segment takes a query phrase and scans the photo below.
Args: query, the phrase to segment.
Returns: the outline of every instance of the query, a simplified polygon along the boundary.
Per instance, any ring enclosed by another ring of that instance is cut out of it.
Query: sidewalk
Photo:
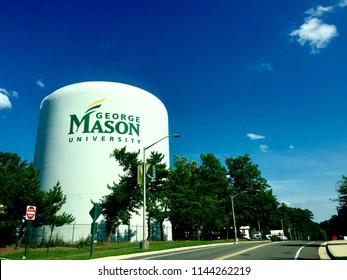
[[[335,241],[328,241],[326,244],[326,249],[328,254],[331,259],[338,260],[347,260],[347,240],[337,240]]]

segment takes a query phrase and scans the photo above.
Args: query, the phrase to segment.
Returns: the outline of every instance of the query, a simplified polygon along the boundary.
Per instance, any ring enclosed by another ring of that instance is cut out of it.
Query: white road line
[[[276,243],[274,242],[270,243],[267,243],[263,244],[253,247],[245,249],[240,251],[234,252],[234,253],[219,257],[214,260],[225,260],[225,259],[233,257],[238,255],[243,254],[249,251],[254,250],[261,247],[270,245]]]
[[[306,247],[308,245],[314,243],[314,241],[313,241],[309,243],[308,243],[300,248],[297,252],[294,258],[294,260],[297,260],[302,249]]]

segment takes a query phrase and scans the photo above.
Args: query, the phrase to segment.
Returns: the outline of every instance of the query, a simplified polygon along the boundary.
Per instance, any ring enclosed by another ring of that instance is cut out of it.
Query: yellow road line
[[[241,254],[245,253],[258,248],[265,246],[267,246],[274,243],[274,242],[270,243],[263,244],[250,248],[240,251],[230,254],[216,258],[215,260],[224,260],[235,256]]]

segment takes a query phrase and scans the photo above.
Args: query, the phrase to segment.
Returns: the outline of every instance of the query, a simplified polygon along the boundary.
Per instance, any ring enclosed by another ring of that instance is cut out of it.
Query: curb
[[[322,260],[330,260],[332,259],[330,255],[329,254],[328,248],[327,246],[328,242],[323,242],[325,243],[322,243],[319,247],[318,251],[319,257]]]
[[[344,251],[347,249],[344,249],[343,254],[339,255],[337,255],[332,252],[334,250],[329,249],[329,246],[336,246],[338,245],[328,242],[326,242],[326,249],[327,253],[332,260],[347,260],[346,252]],[[346,245],[344,243],[343,246],[346,246],[347,245],[347,242]]]
[[[164,253],[173,252],[189,250],[204,248],[215,246],[230,245],[235,245],[234,241],[229,243],[210,244],[206,245],[192,246],[182,247],[169,249],[157,251],[151,251],[140,253],[129,254],[116,256],[111,256],[98,258],[92,259],[95,260],[124,260],[135,257],[148,256],[149,256],[159,253],[157,252]]]
[[[330,259],[335,260],[336,258],[331,252],[329,249],[329,245],[327,241],[326,244],[326,251],[328,255],[330,258]]]

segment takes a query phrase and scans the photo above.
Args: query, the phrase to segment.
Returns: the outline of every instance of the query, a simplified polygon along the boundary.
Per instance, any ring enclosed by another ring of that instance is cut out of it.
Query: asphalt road
[[[320,260],[318,250],[322,242],[313,241],[281,241],[277,242],[259,241],[254,242],[240,242],[237,244],[224,244],[216,246],[210,246],[184,249],[177,251],[173,251],[159,252],[151,255],[128,258],[130,260]]]

